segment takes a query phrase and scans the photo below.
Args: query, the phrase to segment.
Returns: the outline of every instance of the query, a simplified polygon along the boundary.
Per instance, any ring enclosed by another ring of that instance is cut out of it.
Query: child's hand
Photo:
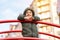
[[[29,20],[29,17],[24,17],[25,20]]]
[[[27,16],[23,18],[28,21],[32,21],[33,19],[34,18],[30,16]]]

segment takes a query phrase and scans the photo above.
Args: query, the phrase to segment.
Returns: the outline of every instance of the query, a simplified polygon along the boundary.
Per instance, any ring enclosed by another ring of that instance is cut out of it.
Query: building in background
[[[57,3],[57,13],[59,17],[59,25],[60,23],[60,0],[58,0]],[[60,27],[57,32],[58,34],[59,36],[60,34],[60,29],[59,31]]]
[[[58,0],[57,3],[57,11],[59,18],[59,25],[60,23],[60,0]]]
[[[22,30],[22,26],[21,23],[19,23],[15,25],[10,24],[10,31],[15,30]],[[9,33],[5,36],[7,37],[11,37],[9,38],[14,37],[23,37],[21,33],[22,32],[11,32],[13,33]]]
[[[57,3],[58,0],[34,0],[30,6],[35,12],[36,15],[39,16],[41,21],[54,23],[57,24],[59,24],[59,17],[57,13],[57,5],[58,1]],[[58,30],[59,29],[60,30],[59,28],[54,27],[46,25],[39,24],[41,25],[38,26],[39,28],[38,32],[39,31],[40,31],[48,33],[54,34],[59,36],[57,32]],[[43,38],[48,38],[50,40],[54,40],[55,38],[45,36],[43,37],[43,34],[42,37],[40,34],[40,38],[41,37]],[[57,38],[56,40],[58,40]],[[56,31],[56,29],[57,29],[57,30]]]

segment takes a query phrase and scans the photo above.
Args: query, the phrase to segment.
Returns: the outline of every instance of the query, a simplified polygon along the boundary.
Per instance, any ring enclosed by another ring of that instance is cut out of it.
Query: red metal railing
[[[0,40],[48,40],[46,39],[37,38],[27,37],[19,37],[17,38],[1,38]]]
[[[46,22],[38,21],[34,23],[38,23],[48,25],[60,28],[60,25],[52,23]],[[15,20],[0,20],[0,25],[2,23],[6,23],[17,22],[25,22],[27,21],[23,21]]]
[[[37,23],[44,24],[48,25],[60,28],[60,25],[51,23],[39,21],[33,23]],[[27,21],[23,21],[15,20],[0,20],[0,25],[1,23],[5,23],[16,22],[25,22]],[[60,37],[55,35],[50,34],[42,32],[39,32],[39,34],[42,34],[54,37],[60,39]],[[0,32],[0,34],[6,33],[17,32],[23,32],[20,30],[12,30],[14,31],[10,31]],[[9,39],[11,39],[10,37]],[[1,39],[1,38],[0,37],[0,39]],[[5,39],[6,39],[6,38],[5,37]],[[24,39],[24,38],[23,37],[23,39]],[[38,37],[38,39],[39,39],[39,38]]]

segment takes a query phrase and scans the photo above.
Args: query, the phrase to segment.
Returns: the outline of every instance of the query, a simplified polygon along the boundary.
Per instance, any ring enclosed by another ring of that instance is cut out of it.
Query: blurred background
[[[0,0],[0,20],[10,20],[17,19],[17,18],[19,14],[23,14],[24,9],[28,7],[32,8],[35,12],[35,16],[36,14],[39,18],[40,16],[40,20],[46,22],[50,22],[56,24],[60,24],[60,2],[59,4],[60,0]],[[39,32],[43,32],[53,34],[59,36],[60,36],[60,28],[50,26],[41,24],[39,24],[37,25],[38,29]],[[22,28],[21,23],[17,22],[18,23],[12,23],[0,24],[0,33],[1,31],[14,30],[22,30]],[[12,33],[0,34],[1,39],[2,38],[13,37],[22,37],[21,33],[19,32],[20,33],[15,32],[17,33]],[[40,34],[39,33],[39,38],[46,38],[50,40],[59,40],[59,39],[48,36]]]

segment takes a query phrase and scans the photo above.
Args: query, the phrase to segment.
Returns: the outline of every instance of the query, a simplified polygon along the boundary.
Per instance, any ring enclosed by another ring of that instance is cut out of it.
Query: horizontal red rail
[[[28,37],[20,37],[18,38],[0,38],[0,40],[47,40],[45,39],[38,38]]]
[[[11,30],[13,31],[8,31],[0,32],[0,34],[7,33],[18,32],[22,32],[22,30]],[[39,34],[42,34],[54,37],[60,39],[60,37],[50,34],[42,32],[39,32]]]
[[[38,21],[34,23],[38,23],[48,25],[60,28],[60,25],[58,24],[51,23],[47,22]],[[0,20],[0,25],[2,23],[6,23],[17,22],[25,22],[25,21],[13,20]]]
[[[44,24],[56,27],[60,28],[60,25],[51,23],[39,21],[37,21],[33,23],[35,23]],[[0,20],[0,25],[1,23],[5,23],[16,22],[25,22],[27,21],[23,21],[15,20]],[[60,37],[50,34],[41,32],[39,32],[39,34],[43,34],[54,37],[60,39]],[[14,31],[10,31],[0,32],[0,34],[5,33],[17,32],[23,32],[21,31],[18,30]]]

